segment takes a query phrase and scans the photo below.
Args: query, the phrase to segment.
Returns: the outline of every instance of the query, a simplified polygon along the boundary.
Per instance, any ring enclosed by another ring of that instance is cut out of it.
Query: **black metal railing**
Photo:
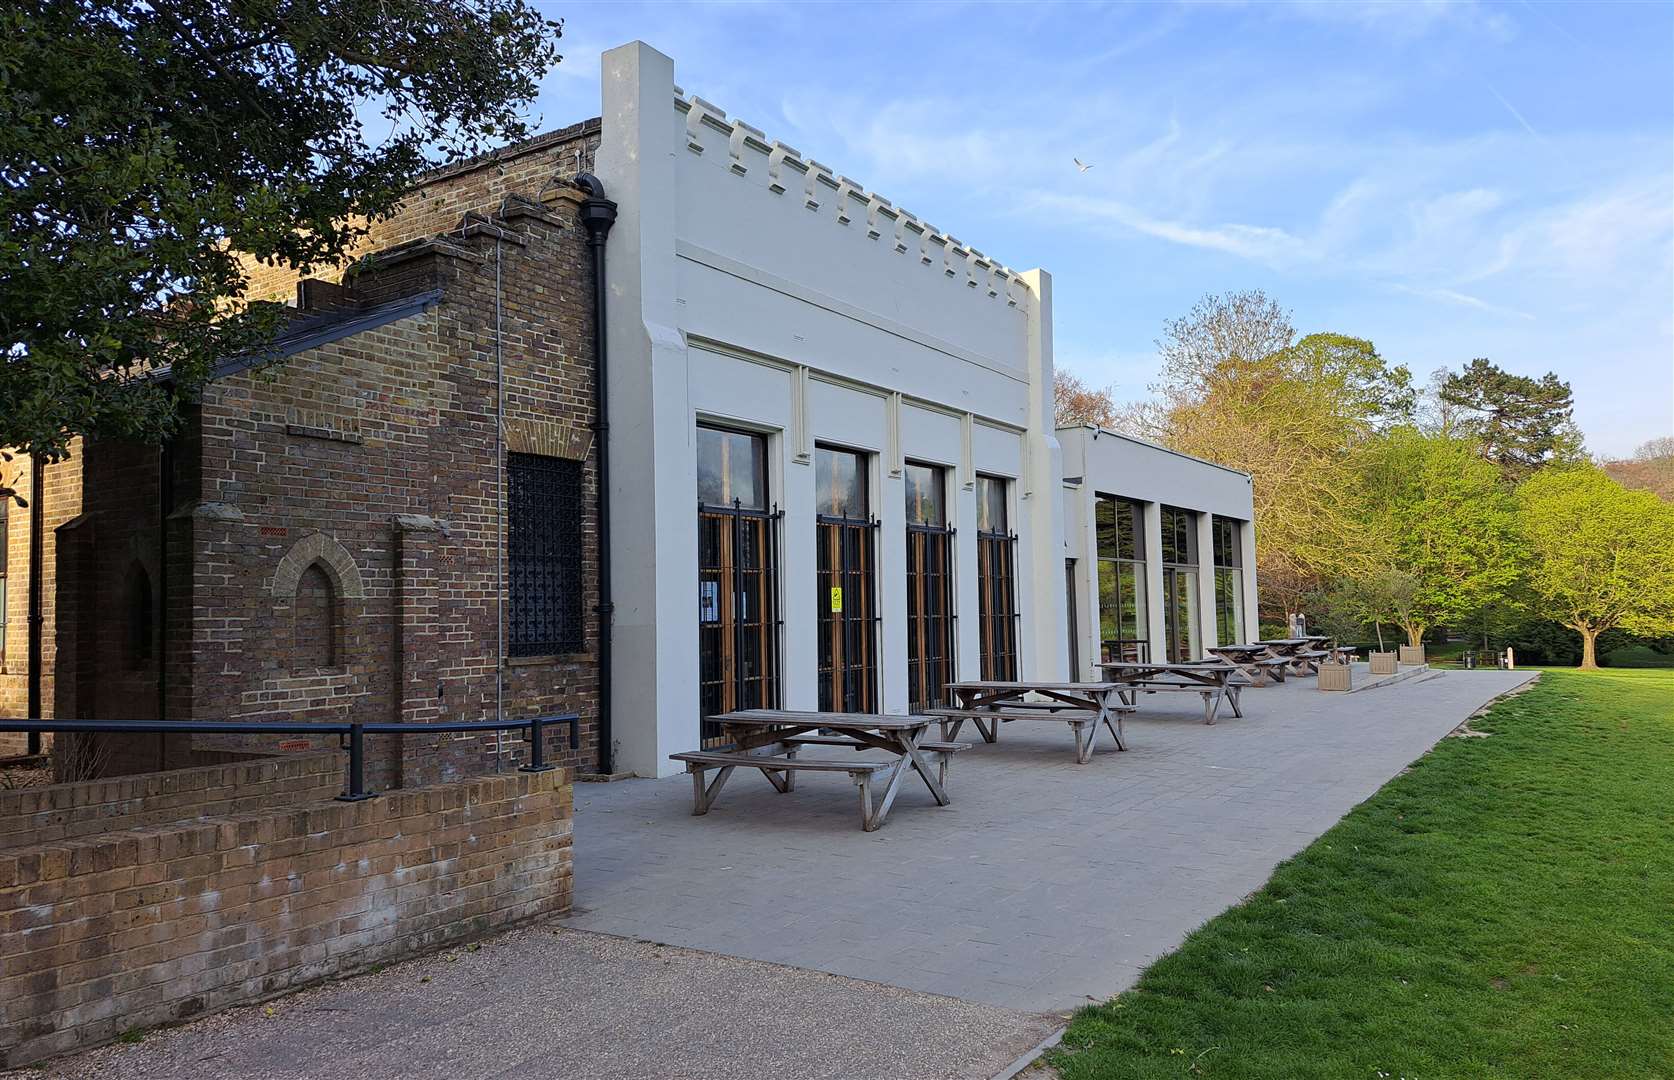
[[[569,725],[569,748],[576,751],[580,746],[580,719],[575,713],[507,720],[413,723],[366,723],[344,722],[283,723],[240,721],[86,720],[0,718],[0,732],[60,733],[322,735],[338,735],[348,756],[345,791],[336,798],[341,801],[359,801],[375,797],[379,793],[366,791],[364,776],[364,736],[375,735],[524,730],[530,745],[529,762],[518,771],[543,772],[556,768],[545,760],[544,732],[549,725]]]

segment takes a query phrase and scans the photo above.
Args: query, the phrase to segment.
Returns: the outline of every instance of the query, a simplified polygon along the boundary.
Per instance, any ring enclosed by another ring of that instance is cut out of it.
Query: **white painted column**
[[[1081,643],[1082,678],[1097,680],[1102,674],[1098,666],[1102,659],[1101,613],[1098,583],[1099,566],[1098,559],[1096,510],[1097,492],[1085,481],[1074,497],[1081,499],[1083,544],[1077,567],[1078,598],[1081,602],[1078,632]]]
[[[1166,659],[1166,630],[1163,615],[1163,593],[1161,504],[1147,501],[1143,506],[1143,516],[1146,586],[1147,635],[1150,661],[1161,662]]]
[[[1259,595],[1256,568],[1256,552],[1255,529],[1253,521],[1243,521],[1240,526],[1240,535],[1244,605],[1245,641],[1253,642],[1260,639],[1258,600]]]
[[[963,468],[951,477],[949,487],[950,522],[956,530],[954,538],[955,575],[954,580],[955,630],[955,676],[962,681],[981,678],[981,655],[977,507],[976,493],[958,479],[965,473]]]
[[[698,735],[697,556],[694,417],[687,394],[687,356],[675,313],[676,155],[680,149],[672,60],[639,41],[605,52],[602,63],[602,138],[595,169],[620,212],[608,242],[610,296],[606,330],[610,359],[609,377],[614,620],[612,687],[616,768],[647,776],[668,775],[678,770],[666,755],[693,747]]]
[[[905,489],[898,459],[892,468],[893,451],[887,449],[884,455],[871,457],[875,465],[873,485],[874,510],[879,520],[876,586],[878,610],[882,617],[878,629],[880,696],[883,712],[891,714],[905,714],[909,708],[907,601],[906,578]],[[887,424],[897,423],[898,410],[892,410]],[[893,447],[899,447],[899,438],[888,444]]]
[[[1062,567],[1065,553],[1062,501],[1062,450],[1055,434],[1052,283],[1050,273],[1036,268],[1019,275],[1029,292],[1027,322],[1030,393],[1028,427],[1025,437],[1025,468],[1019,519],[1019,561],[1026,560],[1027,572],[1019,568],[1019,589],[1027,589],[1027,606],[1019,596],[1023,624],[1019,664],[1023,679],[1060,680],[1068,678],[1067,621]]]
[[[1207,512],[1198,512],[1195,517],[1198,554],[1200,645],[1197,659],[1208,657],[1208,648],[1221,644],[1217,639],[1215,592],[1215,569],[1213,545],[1213,515]]]

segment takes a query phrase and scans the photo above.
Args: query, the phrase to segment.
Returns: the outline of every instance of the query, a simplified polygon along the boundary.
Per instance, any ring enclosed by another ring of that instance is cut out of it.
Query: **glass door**
[[[720,728],[707,720],[713,715],[740,709],[780,706],[778,584],[776,558],[778,513],[766,505],[766,440],[763,436],[702,427],[698,429],[699,654],[701,740],[706,747],[721,741]]]
[[[877,704],[875,584],[876,522],[869,516],[867,458],[859,453],[817,446],[815,455],[816,497],[819,709],[834,712],[874,712]]]
[[[953,531],[946,522],[946,471],[938,467],[908,463],[904,469],[906,504],[909,708],[915,712],[946,703],[946,685],[953,680],[954,636],[953,632],[952,573]]]
[[[1198,659],[1201,655],[1200,642],[1196,520],[1194,512],[1165,506],[1161,510],[1162,524],[1163,600],[1165,631],[1165,662],[1184,663]]]
[[[1008,526],[1007,480],[979,475],[977,481],[978,536],[977,540],[981,677],[985,680],[1010,681],[1017,679],[1017,611],[1015,587],[1015,538]]]

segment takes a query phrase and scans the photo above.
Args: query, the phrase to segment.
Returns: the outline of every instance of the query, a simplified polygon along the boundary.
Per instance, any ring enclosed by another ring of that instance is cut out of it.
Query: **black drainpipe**
[[[610,554],[609,475],[608,351],[606,329],[606,240],[617,216],[617,204],[606,198],[603,185],[593,174],[583,173],[574,178],[573,184],[586,194],[578,213],[587,232],[593,272],[593,328],[595,361],[594,388],[598,562],[599,670],[598,731],[598,771],[607,776],[614,771],[611,703],[613,612]]]
[[[42,610],[42,566],[44,559],[44,458],[39,454],[31,454],[31,464],[29,562],[27,629],[27,713],[29,719],[42,719],[42,644],[44,617]],[[37,731],[28,732],[26,750],[29,755],[41,754],[41,734]]]

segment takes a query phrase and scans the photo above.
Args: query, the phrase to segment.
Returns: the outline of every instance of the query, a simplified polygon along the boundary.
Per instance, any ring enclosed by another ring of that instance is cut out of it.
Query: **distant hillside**
[[[1602,462],[1601,467],[1612,477],[1625,486],[1652,491],[1664,500],[1674,502],[1674,437],[1652,440],[1642,445],[1630,459]]]

